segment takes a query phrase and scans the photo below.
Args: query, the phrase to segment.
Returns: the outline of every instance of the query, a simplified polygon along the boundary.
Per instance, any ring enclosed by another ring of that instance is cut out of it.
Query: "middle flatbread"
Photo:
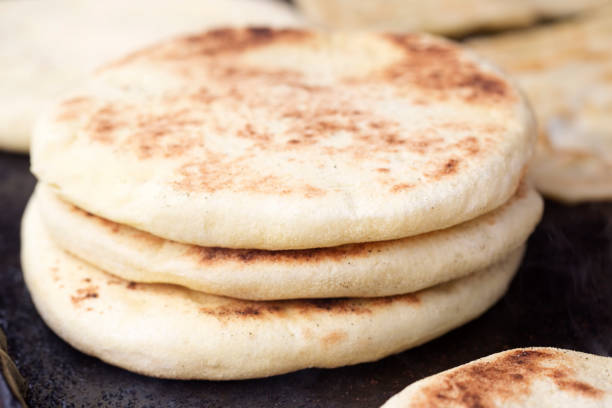
[[[534,190],[523,183],[512,199],[499,209],[478,218],[448,229],[397,240],[305,250],[275,251],[205,247],[177,243],[91,215],[62,200],[47,186],[39,184],[33,203],[40,208],[42,217],[54,241],[72,254],[120,277],[139,282],[176,284],[213,294],[256,300],[333,297],[377,297],[412,292],[464,276],[498,261],[523,244],[539,220],[542,212],[542,200]]]

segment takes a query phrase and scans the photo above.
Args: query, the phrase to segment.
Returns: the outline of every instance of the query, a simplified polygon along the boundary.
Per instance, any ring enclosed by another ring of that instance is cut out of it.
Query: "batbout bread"
[[[538,29],[495,37],[475,40],[469,44],[476,51],[498,63],[514,75],[525,90],[538,116],[540,138],[531,170],[536,187],[546,196],[566,202],[612,200],[612,46],[612,4],[608,4],[576,20],[548,25]]]
[[[78,350],[120,367],[146,375],[168,378],[229,380],[269,376],[310,367],[334,367],[376,360],[428,341],[480,315],[504,294],[520,262],[523,248],[517,250],[499,263],[467,277],[411,294],[392,297],[361,299],[339,299],[257,302],[213,296],[171,285],[133,283],[105,273],[58,248],[49,237],[35,208],[28,205],[23,221],[22,262],[24,278],[38,312],[52,330]]]
[[[524,181],[514,196],[500,208],[465,223],[442,230],[398,240],[304,250],[275,251],[205,247],[177,243],[94,216],[58,198],[48,186],[39,185],[32,199],[50,236],[59,247],[107,272],[131,281],[150,283],[171,283],[212,294],[255,300],[343,297],[374,297],[409,293],[467,275],[499,261],[524,244],[541,217],[543,204],[539,195]]]
[[[274,250],[314,248],[402,238],[453,226],[498,208],[514,195],[532,151],[535,134],[531,112],[520,93],[498,69],[452,42],[425,35],[396,35],[365,33],[328,33],[296,29],[222,29],[168,40],[101,67],[86,86],[71,93],[49,110],[38,123],[33,140],[32,169],[38,179],[50,185],[65,200],[97,216],[174,241],[204,246]]]
[[[482,30],[491,30],[530,25],[541,19],[566,16],[592,8],[605,2],[605,0],[439,0],[421,1],[417,0],[296,0],[304,14],[314,22],[335,28],[354,29],[369,29],[404,32],[409,31],[423,31],[455,36]]]
[[[475,407],[498,408],[607,408],[612,407],[612,358],[555,348],[537,347],[510,350],[491,355],[413,383],[384,404],[382,408],[470,408]]]

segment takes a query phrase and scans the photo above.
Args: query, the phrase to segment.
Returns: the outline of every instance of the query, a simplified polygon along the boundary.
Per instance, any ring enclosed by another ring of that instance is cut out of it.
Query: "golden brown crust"
[[[452,92],[465,91],[460,94],[468,103],[485,103],[507,101],[514,103],[517,98],[516,93],[511,89],[506,81],[497,76],[485,72],[473,63],[464,60],[459,49],[449,43],[440,43],[430,44],[424,43],[419,35],[405,35],[394,34],[386,36],[391,42],[403,50],[403,58],[383,71],[382,79],[400,87],[405,86],[416,87],[431,91],[439,98],[447,98]]]
[[[226,302],[220,301],[216,304],[198,308],[197,312],[212,316],[221,321],[234,321],[238,319],[265,319],[274,315],[284,315],[289,307],[300,315],[309,315],[324,312],[326,316],[335,315],[353,315],[372,314],[378,309],[388,307],[393,304],[407,304],[418,307],[421,302],[419,292],[409,294],[376,298],[342,298],[275,301],[252,301],[232,299]],[[98,285],[91,285],[91,278],[84,278],[82,287],[77,288],[70,297],[74,308],[83,308],[85,301],[87,307],[93,306],[96,301],[104,303],[105,301],[100,293],[104,291],[104,286],[123,285],[129,290],[159,293],[163,293],[174,288],[174,285],[158,284],[147,284],[128,281],[118,278],[110,279],[102,283],[102,288]],[[208,296],[194,291],[193,296]],[[55,282],[62,284],[58,278]]]
[[[491,408],[499,406],[499,401],[511,400],[528,394],[533,381],[545,378],[552,380],[560,390],[572,393],[577,393],[585,397],[597,399],[602,397],[603,391],[577,379],[565,355],[561,351],[549,350],[520,349],[504,354],[492,361],[478,362],[467,365],[443,375],[440,380],[424,388],[417,396],[410,406],[414,408],[427,408],[442,407]]]
[[[101,71],[119,68],[142,60],[168,64],[177,75],[191,79],[203,75],[212,79],[218,86],[214,89],[204,86],[164,93],[158,102],[165,109],[155,112],[144,112],[137,106],[125,101],[94,103],[89,95],[79,95],[63,102],[56,116],[58,123],[86,120],[85,129],[92,142],[108,145],[121,152],[133,152],[140,160],[183,157],[196,148],[203,153],[195,160],[189,160],[176,170],[175,189],[186,192],[245,191],[273,194],[299,194],[307,198],[326,195],[325,189],[276,174],[254,174],[242,165],[263,152],[288,153],[287,162],[299,161],[301,151],[318,150],[323,156],[350,155],[354,161],[373,160],[372,172],[393,194],[416,186],[390,173],[383,157],[405,151],[424,156],[448,151],[448,157],[432,161],[424,173],[424,180],[437,180],[457,173],[464,158],[486,154],[487,146],[471,135],[453,142],[439,137],[436,128],[470,130],[466,124],[453,121],[437,124],[405,138],[398,122],[362,108],[351,97],[351,90],[379,82],[390,86],[405,97],[406,88],[419,89],[414,104],[428,104],[438,99],[459,98],[470,104],[515,103],[518,97],[503,78],[487,72],[462,57],[463,52],[451,43],[427,40],[417,35],[386,35],[381,38],[395,48],[399,56],[382,69],[357,77],[345,78],[342,84],[328,85],[313,84],[298,70],[255,67],[236,63],[232,56],[256,48],[300,43],[307,47],[326,42],[324,35],[293,29],[278,30],[258,28],[221,29],[178,39],[131,55]],[[226,124],[216,124],[216,131],[230,138],[242,139],[250,146],[237,158],[209,148],[197,130],[212,119],[199,113],[216,103],[266,112],[266,116],[286,125],[284,132],[275,135],[259,123],[247,123],[237,129],[228,129]],[[257,91],[280,83],[289,89],[282,100],[272,102],[265,93]],[[327,145],[330,136],[340,132],[350,134],[351,142],[341,147]],[[489,127],[499,128],[500,124],[490,123]]]

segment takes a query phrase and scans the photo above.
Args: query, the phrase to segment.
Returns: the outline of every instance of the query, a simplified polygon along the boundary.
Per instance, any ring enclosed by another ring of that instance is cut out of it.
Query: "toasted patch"
[[[572,351],[549,348],[528,348],[506,351],[481,359],[433,376],[413,384],[387,402],[383,407],[411,407],[415,408],[426,407],[468,408],[475,407],[488,408],[512,406],[517,407],[529,407],[545,405],[551,407],[588,406],[592,402],[597,402],[598,406],[608,406],[612,401],[612,358],[600,357]]]

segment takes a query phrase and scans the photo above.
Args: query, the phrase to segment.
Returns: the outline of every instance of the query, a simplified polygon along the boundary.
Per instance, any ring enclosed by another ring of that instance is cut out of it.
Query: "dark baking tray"
[[[7,334],[10,353],[29,384],[27,400],[31,407],[376,407],[411,382],[440,371],[504,349],[525,346],[556,346],[605,355],[612,354],[612,204],[587,204],[571,207],[547,202],[544,219],[531,238],[525,260],[507,295],[482,317],[428,344],[385,359],[378,362],[330,370],[312,369],[260,380],[221,382],[160,380],[141,376],[110,366],[76,351],[57,337],[44,325],[34,308],[22,279],[19,258],[19,226],[21,214],[35,182],[28,170],[27,156],[0,154],[0,325]]]

